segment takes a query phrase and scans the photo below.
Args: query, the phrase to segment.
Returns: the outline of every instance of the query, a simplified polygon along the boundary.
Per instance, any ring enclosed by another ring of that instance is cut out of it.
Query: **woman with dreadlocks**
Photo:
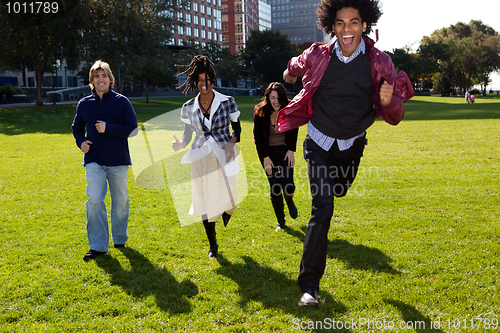
[[[180,75],[187,73],[187,81],[180,87],[185,87],[183,93],[199,91],[196,97],[188,101],[182,106],[180,119],[184,122],[184,132],[180,141],[175,135],[172,144],[174,152],[186,147],[191,142],[192,132],[196,133],[190,150],[183,157],[181,163],[186,164],[191,163],[192,189],[192,203],[189,214],[194,215],[201,215],[210,246],[208,258],[215,258],[218,253],[218,246],[216,236],[215,222],[222,217],[225,227],[236,207],[236,190],[238,166],[235,143],[240,141],[241,126],[239,120],[240,113],[233,97],[223,95],[213,89],[213,84],[217,82],[214,65],[206,56],[198,55],[193,58],[186,71]],[[229,127],[230,122],[233,130],[231,134]]]

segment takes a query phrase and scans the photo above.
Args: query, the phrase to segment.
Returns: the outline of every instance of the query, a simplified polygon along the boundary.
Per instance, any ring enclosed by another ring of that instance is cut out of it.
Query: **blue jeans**
[[[109,235],[108,222],[106,208],[104,201],[107,191],[107,185],[109,184],[111,199],[111,227],[113,244],[125,244],[128,238],[127,231],[129,212],[129,203],[127,187],[128,173],[129,165],[108,167],[100,165],[96,163],[90,163],[85,166],[86,172],[87,187],[86,191],[88,198],[86,203],[87,217],[87,225],[86,225],[89,247],[92,250],[103,252],[107,252],[109,245]]]

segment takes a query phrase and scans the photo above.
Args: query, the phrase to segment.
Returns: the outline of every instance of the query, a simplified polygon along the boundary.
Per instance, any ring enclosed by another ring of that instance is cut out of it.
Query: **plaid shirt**
[[[223,149],[232,136],[229,130],[229,122],[237,122],[240,113],[233,97],[221,94],[214,90],[215,96],[211,106],[210,119],[207,119],[202,113],[199,106],[199,95],[185,103],[182,107],[180,118],[185,124],[190,125],[191,129],[197,133],[191,147],[193,149],[200,148],[211,136],[221,149]],[[190,134],[185,132],[184,136],[189,136],[188,143],[190,140]]]

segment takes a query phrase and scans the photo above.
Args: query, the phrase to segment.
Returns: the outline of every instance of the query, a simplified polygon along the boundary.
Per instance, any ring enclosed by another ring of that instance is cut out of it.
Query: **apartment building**
[[[207,42],[212,41],[217,44],[222,45],[223,40],[222,29],[222,7],[221,0],[191,0],[188,6],[185,10],[176,13],[176,19],[183,23],[172,26],[172,37],[169,44],[178,45],[182,45],[191,37],[198,45],[205,46]]]
[[[299,44],[305,42],[319,42],[325,40],[323,32],[317,28],[317,20],[316,9],[321,0],[267,0],[267,3],[271,6],[272,12],[272,31],[279,31],[289,39],[292,44]],[[325,38],[328,40],[329,36]]]
[[[272,12],[271,5],[267,4],[265,0],[259,0],[259,29],[260,31],[271,30],[272,28]]]
[[[222,0],[222,13],[223,47],[228,48],[232,54],[238,54],[245,46],[246,42],[250,36],[251,31],[255,29],[259,30],[259,0]]]

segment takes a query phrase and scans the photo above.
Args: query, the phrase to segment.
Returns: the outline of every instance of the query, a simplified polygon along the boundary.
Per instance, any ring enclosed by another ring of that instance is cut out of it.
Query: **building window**
[[[201,37],[202,39],[206,39],[206,31],[205,30],[201,30]]]
[[[212,8],[207,6],[206,11],[207,15],[210,16],[212,15]]]
[[[199,23],[199,17],[195,15],[193,17],[193,23],[196,25],[200,24]]]
[[[191,23],[191,16],[190,14],[186,14],[185,17],[185,22],[187,23]]]
[[[68,76],[68,83],[67,81],[68,87],[76,87],[78,86],[77,77],[75,76]]]
[[[199,36],[199,29],[195,28],[194,31],[194,37],[198,38]]]
[[[212,20],[211,19],[207,19],[207,26],[211,28],[212,26]]]
[[[204,5],[200,5],[200,13],[204,14],[205,12],[205,6]]]
[[[187,36],[191,36],[192,34],[192,28],[190,27],[186,27],[185,30],[186,30],[186,34]]]
[[[193,3],[193,10],[194,12],[198,12],[198,3]]]
[[[202,26],[206,26],[206,19],[203,17],[201,17],[201,24]]]

